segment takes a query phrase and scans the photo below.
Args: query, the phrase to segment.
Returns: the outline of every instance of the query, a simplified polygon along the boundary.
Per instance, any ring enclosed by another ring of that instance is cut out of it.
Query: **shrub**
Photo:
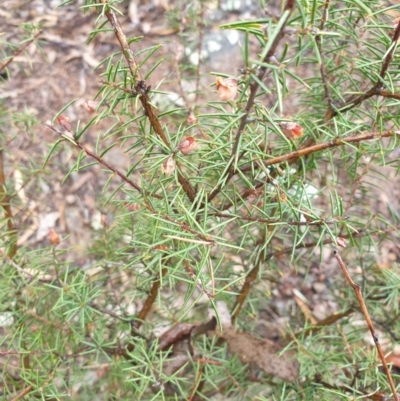
[[[15,246],[22,220],[13,214],[16,186],[3,190],[2,203],[4,210],[2,245],[4,260],[1,281],[4,312],[3,358],[3,395],[9,399],[33,398],[60,399],[70,395],[73,399],[205,399],[312,400],[326,400],[395,397],[396,370],[390,374],[387,362],[396,365],[395,345],[399,328],[398,212],[394,196],[397,168],[399,82],[397,46],[400,28],[391,15],[396,6],[383,8],[379,1],[286,1],[278,14],[271,13],[266,3],[262,18],[227,22],[219,28],[240,32],[242,70],[229,72],[230,58],[226,57],[226,72],[209,74],[202,59],[207,3],[194,1],[188,9],[178,2],[167,12],[170,27],[185,49],[197,33],[197,67],[184,56],[171,59],[175,69],[164,83],[153,79],[162,65],[158,46],[142,47],[145,37],[126,38],[116,1],[85,1],[84,10],[98,14],[95,30],[88,34],[90,41],[105,37],[117,39],[121,49],[106,56],[95,70],[103,81],[95,99],[88,99],[86,120],[75,122],[66,118],[74,102],[70,102],[46,125],[53,138],[42,172],[55,181],[54,169],[64,170],[64,183],[87,171],[94,171],[103,190],[96,195],[98,222],[92,224],[89,244],[75,244],[58,228],[51,229],[47,246]],[[74,163],[66,171],[62,165],[63,152],[73,150]],[[116,147],[128,160],[127,166],[109,156]],[[73,249],[84,247],[84,263]],[[379,185],[392,187],[383,197]],[[3,144],[11,133],[3,131]],[[173,85],[180,96],[170,93]],[[216,84],[210,92],[205,85]],[[7,183],[3,172],[2,187]]]

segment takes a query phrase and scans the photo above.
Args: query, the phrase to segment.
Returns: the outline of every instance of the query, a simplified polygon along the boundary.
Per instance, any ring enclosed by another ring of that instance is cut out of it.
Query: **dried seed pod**
[[[172,155],[170,155],[164,162],[161,169],[163,171],[161,172],[165,174],[168,176],[172,174],[175,170],[176,165]]]
[[[228,101],[232,100],[236,97],[238,89],[238,83],[237,79],[233,78],[227,78],[217,77],[216,82],[217,93],[220,100],[224,101]]]
[[[174,326],[162,334],[159,339],[159,350],[165,350],[175,343],[189,337],[191,332],[197,325],[186,323],[179,323]]]

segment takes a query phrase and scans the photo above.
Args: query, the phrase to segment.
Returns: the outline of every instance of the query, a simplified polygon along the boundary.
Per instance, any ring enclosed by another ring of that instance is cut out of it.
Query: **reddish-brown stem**
[[[382,349],[377,336],[371,319],[369,315],[367,307],[363,298],[361,287],[360,285],[355,283],[352,278],[343,261],[339,253],[335,250],[334,255],[346,279],[354,290],[356,296],[365,319],[368,327],[370,331],[376,347],[386,375],[389,382],[390,387],[392,391],[394,400],[399,401],[396,389],[388,366],[386,360],[385,355]]]
[[[391,137],[396,135],[400,135],[400,131],[390,130],[382,132],[370,132],[358,135],[354,135],[341,138],[336,138],[330,141],[306,147],[280,156],[274,157],[270,159],[263,162],[263,166],[269,166],[277,164],[284,162],[292,162],[295,160],[313,153],[332,148],[341,146],[352,143],[356,143],[369,140],[379,139],[387,137]],[[250,171],[254,168],[250,165],[240,168],[240,172],[244,172]]]
[[[124,56],[128,64],[128,66],[135,83],[135,88],[146,115],[154,131],[168,148],[170,148],[169,141],[153,108],[150,102],[148,95],[150,88],[143,80],[137,64],[135,60],[134,54],[130,47],[117,17],[113,10],[108,7],[108,0],[100,0],[105,6],[105,15],[114,29],[114,32],[118,40]],[[177,173],[178,181],[189,199],[189,200],[193,202],[196,196],[196,192],[185,176],[179,171]]]
[[[41,30],[39,30],[30,40],[25,43],[15,51],[13,55],[11,56],[6,60],[2,63],[0,65],[0,72],[4,70],[14,59],[17,56],[23,51],[33,42],[34,42],[43,31]]]
[[[149,294],[144,303],[142,308],[137,316],[137,320],[135,324],[135,328],[137,329],[140,327],[150,311],[153,304],[158,294],[158,291],[161,284],[161,278],[166,274],[167,270],[166,268],[163,268],[161,272],[161,277],[158,278],[154,280]]]
[[[196,376],[195,382],[194,382],[192,390],[188,399],[188,401],[193,401],[200,384],[204,369],[204,362],[203,364],[200,360],[200,366]]]
[[[33,391],[33,386],[31,385],[29,385],[18,394],[9,401],[17,401],[24,398],[26,395]]]
[[[120,178],[131,186],[135,189],[141,194],[143,194],[142,188],[128,177],[117,169],[108,163],[102,158],[93,152],[77,141],[72,138],[65,139],[73,142],[73,144],[84,152],[90,157],[97,161],[99,164],[104,166],[115,174],[119,176]],[[61,137],[65,138],[64,134],[51,124],[45,123],[43,124],[55,132]]]
[[[382,65],[381,70],[379,74],[379,79],[370,90],[360,95],[356,96],[352,96],[345,100],[343,105],[337,110],[328,110],[326,115],[325,120],[329,119],[333,117],[339,112],[343,112],[351,109],[355,107],[364,101],[370,98],[375,95],[381,95],[383,91],[384,81],[387,71],[391,62],[399,40],[400,36],[400,25],[399,23],[394,32],[393,38],[391,43],[390,50],[387,54]],[[391,92],[384,91],[387,95]]]

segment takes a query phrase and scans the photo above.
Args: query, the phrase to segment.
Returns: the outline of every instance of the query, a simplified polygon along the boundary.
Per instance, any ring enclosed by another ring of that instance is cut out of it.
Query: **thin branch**
[[[354,135],[341,138],[336,138],[330,141],[306,147],[280,156],[274,157],[270,159],[263,162],[263,166],[269,166],[277,164],[284,162],[292,162],[304,156],[317,152],[331,148],[342,146],[351,143],[356,143],[369,140],[379,139],[387,137],[391,137],[396,135],[400,135],[400,131],[394,130],[389,130],[382,132],[370,132],[358,135]],[[252,165],[248,165],[239,169],[242,172],[252,171],[253,167]]]
[[[7,227],[10,240],[10,247],[8,251],[8,258],[13,259],[17,251],[17,238],[18,234],[14,224],[14,220],[11,208],[10,198],[8,194],[7,194],[5,173],[4,172],[4,153],[3,149],[0,149],[0,204],[4,210]]]
[[[146,300],[144,303],[142,308],[139,313],[137,317],[137,321],[135,323],[135,329],[141,328],[140,327],[150,311],[153,304],[158,294],[158,291],[161,284],[161,280],[165,275],[167,273],[167,269],[163,268],[161,272],[161,276],[157,278],[157,279],[153,281],[152,287]]]
[[[379,95],[383,97],[396,99],[399,100],[400,100],[400,94],[398,93],[393,93],[389,91],[385,90],[381,90]]]
[[[339,217],[327,219],[321,219],[309,221],[297,221],[293,220],[285,221],[276,220],[247,216],[240,216],[228,213],[223,213],[216,212],[208,215],[209,216],[214,216],[222,218],[234,219],[248,221],[252,221],[269,225],[278,225],[301,226],[320,226],[330,224],[334,224],[340,222],[344,220],[344,218]]]
[[[350,274],[347,269],[340,255],[337,251],[334,251],[334,255],[340,266],[345,277],[353,289],[360,305],[361,310],[363,314],[375,344],[385,372],[391,388],[393,395],[394,401],[400,401],[388,366],[386,360],[385,355],[382,349],[377,336],[371,319],[368,312],[362,293],[361,286],[353,281]]]
[[[17,401],[22,399],[28,394],[33,391],[33,386],[31,385],[29,385],[14,397],[8,401]]]
[[[203,41],[204,31],[204,5],[203,1],[200,1],[200,8],[201,6],[200,14],[198,18],[198,27],[199,31],[198,42],[197,50],[198,54],[198,61],[196,73],[195,96],[194,104],[196,104],[198,100],[200,87],[201,62],[202,54]]]
[[[349,110],[357,106],[364,101],[376,95],[380,96],[383,91],[384,84],[384,80],[391,62],[393,58],[393,55],[397,47],[397,44],[400,38],[400,24],[398,24],[394,32],[393,38],[390,46],[389,51],[386,55],[379,74],[379,78],[372,88],[366,92],[360,95],[352,96],[345,100],[343,105],[336,110],[328,110],[325,119],[330,119],[339,113]],[[385,91],[386,95],[391,92]]]
[[[109,164],[102,158],[88,149],[83,145],[78,142],[71,137],[65,135],[55,127],[50,124],[44,123],[45,127],[46,126],[61,136],[62,138],[71,143],[83,151],[89,156],[96,160],[99,164],[104,166],[120,177],[124,181],[130,185],[137,190],[140,194],[145,195],[149,195],[149,194],[143,192],[143,190],[139,185],[135,183],[124,174],[114,167]],[[167,215],[160,214],[159,212],[152,207],[148,201],[144,201],[144,206],[154,215],[159,215],[163,219],[172,223],[180,227],[184,231],[188,232],[194,235],[198,238],[212,245],[214,241],[211,236],[207,236],[196,231],[186,224],[178,221]],[[154,197],[158,199],[163,199],[163,197],[159,195],[155,194],[150,194]]]
[[[253,284],[257,277],[261,266],[261,261],[259,260],[246,276],[245,281],[242,287],[232,310],[232,323],[236,318],[240,312]],[[298,245],[294,247],[293,246],[285,248],[284,249],[267,254],[263,260],[265,262],[273,258],[278,258],[286,254],[294,252],[296,250],[313,248],[319,245],[320,246],[335,243],[334,238],[330,238],[323,241],[317,241]],[[375,234],[386,234],[397,230],[399,227],[391,227],[390,229],[374,232],[363,230],[358,231],[357,233],[341,235],[341,238],[347,239],[348,238],[354,238],[368,236]]]
[[[108,7],[108,0],[100,0],[105,6],[105,15],[114,29],[114,32],[120,44],[124,56],[128,64],[128,66],[135,83],[135,89],[139,96],[139,98],[151,125],[154,131],[161,139],[168,148],[170,148],[170,143],[152,106],[149,99],[148,94],[151,88],[146,84],[141,75],[133,53],[129,45],[118,19],[113,10]],[[193,202],[196,196],[196,192],[185,176],[178,170],[177,174],[179,182],[190,201]]]
[[[245,107],[244,112],[240,120],[240,124],[236,133],[234,142],[231,153],[230,161],[227,170],[226,168],[225,178],[208,196],[208,202],[212,201],[219,193],[223,186],[222,182],[226,184],[235,174],[235,169],[236,161],[242,158],[245,152],[242,152],[239,156],[237,154],[241,137],[248,122],[248,117],[254,104],[259,87],[259,82],[262,82],[268,69],[265,65],[259,67],[256,75],[257,79],[250,84],[250,92],[247,103]],[[262,61],[265,63],[269,62],[270,58],[274,55],[278,46],[284,35],[285,28],[294,6],[295,2],[294,0],[288,0],[286,4],[284,12],[286,13],[286,17],[269,50]]]
[[[120,178],[131,186],[135,189],[141,194],[143,195],[143,191],[141,187],[117,169],[109,164],[102,158],[96,154],[91,151],[79,142],[72,138],[66,138],[64,134],[51,124],[45,123],[43,124],[64,138],[69,141],[73,140],[74,145],[80,149],[84,152],[90,157],[96,160],[99,164],[104,166],[115,174],[119,176]]]
[[[397,47],[398,42],[400,37],[400,24],[398,24],[395,30],[390,48],[390,50],[387,54],[386,56],[380,72],[380,76],[381,80],[376,83],[376,86],[381,86],[379,87],[383,88],[384,82],[385,77],[388,69],[393,57],[393,55]]]
[[[17,56],[23,51],[33,42],[34,42],[43,31],[41,30],[39,30],[33,37],[16,50],[12,56],[11,56],[6,60],[2,63],[0,65],[0,73],[13,61],[16,56]]]
[[[321,61],[320,68],[321,79],[324,87],[325,97],[328,101],[329,108],[332,103],[332,98],[331,93],[329,87],[328,77],[326,71],[324,59],[324,55],[322,43],[322,37],[319,33],[315,38],[315,39],[320,57]],[[330,1],[331,0],[325,0],[325,4],[323,12],[319,29],[321,31],[323,31],[327,19]]]

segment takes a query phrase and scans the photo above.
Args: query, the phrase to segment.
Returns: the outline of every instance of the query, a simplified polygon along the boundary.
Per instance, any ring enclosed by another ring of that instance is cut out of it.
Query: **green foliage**
[[[1,235],[4,260],[0,284],[3,315],[12,321],[2,338],[3,349],[17,351],[6,362],[3,394],[9,399],[26,389],[29,399],[72,399],[213,400],[219,392],[227,400],[347,400],[361,398],[378,390],[388,397],[392,394],[353,291],[342,275],[332,251],[347,241],[341,253],[355,282],[362,284],[364,298],[380,339],[384,337],[386,350],[392,350],[400,332],[399,305],[400,276],[397,263],[379,264],[375,254],[397,246],[399,222],[398,211],[380,207],[380,189],[376,188],[399,163],[391,154],[399,145],[399,55],[392,37],[398,33],[381,1],[348,0],[326,7],[330,2],[301,0],[292,8],[283,6],[281,15],[224,24],[220,29],[240,31],[243,58],[236,99],[225,101],[213,94],[207,97],[199,76],[201,71],[185,60],[178,66],[177,88],[183,78],[195,83],[195,104],[183,98],[184,106],[168,105],[157,110],[157,99],[167,96],[162,83],[151,79],[164,60],[159,45],[139,49],[140,37],[128,38],[136,65],[131,67],[126,49],[109,55],[96,68],[104,82],[96,97],[96,112],[89,122],[80,122],[69,133],[56,127],[56,121],[72,103],[52,117],[56,146],[51,145],[44,169],[51,169],[61,151],[76,148],[74,167],[64,170],[64,178],[100,165],[103,182],[96,201],[106,219],[84,247],[89,264],[69,260],[57,246],[21,248],[11,257],[6,248],[10,229]],[[263,310],[285,323],[279,333],[284,361],[299,360],[301,370],[295,380],[285,381],[242,363],[239,355],[217,336],[193,335],[182,351],[159,350],[157,336],[180,322],[206,323],[213,314],[220,328],[225,324],[220,307],[226,304],[238,330],[253,332]],[[87,34],[91,41],[112,28],[106,20],[112,11],[119,16],[119,1],[98,2],[84,1],[84,11],[95,9],[99,16],[95,30]],[[189,31],[202,33],[204,5],[200,0],[188,11]],[[123,171],[106,158],[115,146],[122,149],[130,163]],[[311,318],[315,303],[333,306],[323,319]],[[285,123],[295,123],[303,130],[298,139],[285,133]],[[167,15],[173,27],[179,29],[179,3]],[[326,284],[322,293],[311,290],[306,281],[317,281],[316,275]],[[190,45],[188,30],[176,33],[183,46]],[[14,119],[28,131],[32,121],[14,114]],[[85,142],[89,131],[99,133],[90,149]],[[197,146],[186,153],[182,149],[189,137]],[[172,174],[165,174],[167,160],[173,161]],[[138,72],[152,88],[141,85]],[[9,373],[12,364],[19,366],[14,374]],[[185,363],[172,367],[180,357]],[[12,129],[4,137],[16,135]]]

